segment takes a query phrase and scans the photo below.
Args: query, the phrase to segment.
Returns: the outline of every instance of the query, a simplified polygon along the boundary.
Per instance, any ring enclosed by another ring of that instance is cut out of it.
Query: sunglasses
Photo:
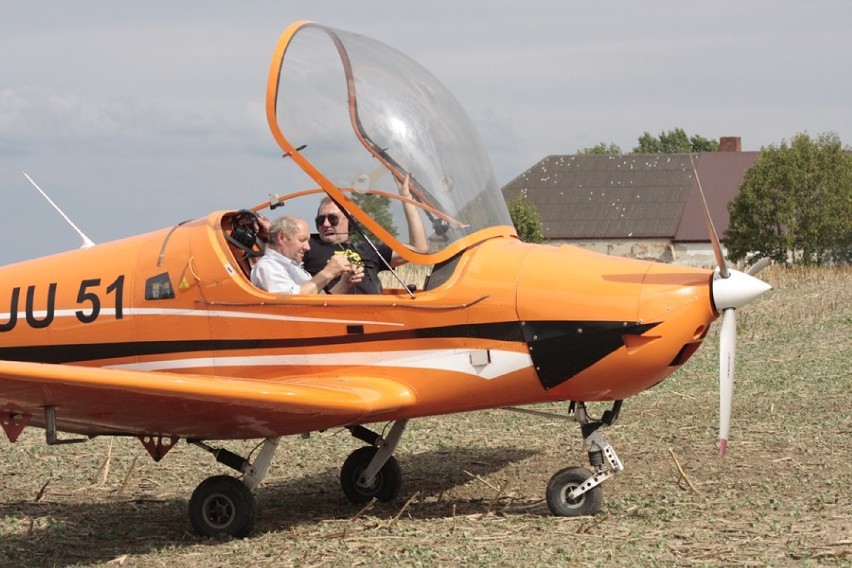
[[[321,227],[327,219],[331,226],[335,227],[339,224],[340,220],[339,215],[335,214],[329,214],[327,215],[319,215],[315,218],[315,222],[317,227]]]

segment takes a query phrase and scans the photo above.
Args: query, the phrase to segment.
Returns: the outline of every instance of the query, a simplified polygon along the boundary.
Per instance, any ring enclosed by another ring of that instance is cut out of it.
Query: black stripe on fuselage
[[[458,325],[372,333],[284,339],[276,338],[121,342],[96,344],[76,344],[0,347],[0,360],[63,364],[168,354],[252,350],[289,349],[322,346],[367,345],[373,342],[428,338],[470,338],[526,343],[543,386],[547,389],[562,383],[623,345],[622,335],[627,334],[641,334],[658,324],[646,324],[618,322],[543,322],[504,322]]]
[[[563,383],[618,349],[624,345],[623,335],[641,335],[659,323],[643,324],[636,322],[528,322],[523,327],[524,334],[536,370],[543,388],[549,389]]]

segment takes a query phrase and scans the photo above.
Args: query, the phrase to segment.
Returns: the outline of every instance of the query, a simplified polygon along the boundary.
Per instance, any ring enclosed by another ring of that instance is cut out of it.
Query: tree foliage
[[[818,265],[831,262],[852,263],[852,155],[842,147],[839,137],[834,133],[822,134],[813,139],[803,132],[794,136],[789,144],[785,141],[778,147],[763,148],[754,166],[746,172],[738,195],[729,205],[730,221],[725,240],[730,259],[736,261],[751,255],[770,258],[779,263]]]
[[[602,142],[595,146],[579,149],[577,154],[608,155],[619,155],[623,153],[620,147],[614,143],[606,144]]]
[[[370,215],[373,219],[393,236],[398,236],[398,231],[394,222],[393,216],[390,210],[390,199],[379,195],[355,192],[350,195],[353,201],[363,210]],[[375,242],[376,238],[373,234],[365,229],[368,238]]]
[[[543,242],[543,237],[540,218],[537,208],[532,202],[526,200],[524,196],[519,194],[513,198],[509,205],[509,210],[511,218],[521,240],[525,242],[535,243],[539,243]]]
[[[711,140],[698,135],[688,136],[682,128],[676,128],[668,132],[662,131],[659,136],[655,137],[646,131],[638,139],[638,146],[633,149],[633,153],[662,154],[668,154],[698,152],[709,152],[718,151],[719,145],[718,141]]]
[[[638,139],[638,145],[632,149],[632,153],[651,154],[667,154],[701,152],[714,152],[719,150],[719,141],[705,138],[699,135],[688,136],[682,128],[676,128],[669,131],[663,131],[657,136],[653,136],[647,130]],[[595,146],[579,149],[576,154],[595,155],[617,155],[624,154],[618,144],[601,142]]]

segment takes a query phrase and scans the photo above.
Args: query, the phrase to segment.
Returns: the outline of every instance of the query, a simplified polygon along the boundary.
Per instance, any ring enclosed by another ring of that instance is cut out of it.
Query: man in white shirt
[[[256,286],[272,293],[287,294],[312,294],[323,293],[323,289],[334,279],[342,277],[329,291],[335,294],[346,293],[362,280],[364,273],[362,267],[354,267],[344,255],[333,255],[324,268],[312,277],[301,265],[305,253],[310,247],[310,236],[307,223],[298,217],[285,216],[271,223],[268,233],[268,242],[263,256],[254,266],[251,271],[251,282]]]

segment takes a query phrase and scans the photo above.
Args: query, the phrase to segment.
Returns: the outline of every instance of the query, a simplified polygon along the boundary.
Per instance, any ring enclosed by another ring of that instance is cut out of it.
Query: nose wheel
[[[570,493],[579,488],[591,478],[593,474],[585,468],[575,467],[570,467],[558,471],[549,481],[546,491],[546,502],[552,514],[558,516],[574,517],[583,516],[592,516],[601,511],[603,499],[603,491],[602,486],[598,485],[577,497],[572,498]]]

